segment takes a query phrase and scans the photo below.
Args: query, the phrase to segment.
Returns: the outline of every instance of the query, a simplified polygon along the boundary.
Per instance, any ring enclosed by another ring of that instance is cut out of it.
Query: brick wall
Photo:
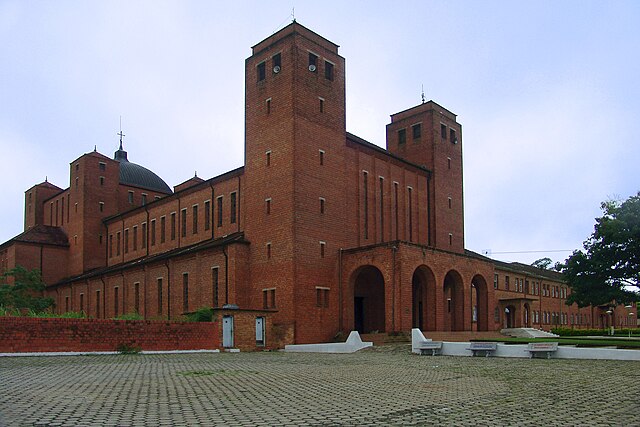
[[[129,321],[123,321],[96,319],[52,319],[9,317],[0,317],[0,352],[71,352],[114,351],[121,345],[135,346],[148,351],[216,349],[220,347],[219,336],[215,333],[217,324],[208,322]]]

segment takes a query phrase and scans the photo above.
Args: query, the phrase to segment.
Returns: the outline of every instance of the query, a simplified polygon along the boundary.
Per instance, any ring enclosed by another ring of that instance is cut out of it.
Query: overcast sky
[[[578,249],[592,231],[601,201],[614,197],[625,198],[640,191],[640,1],[469,1],[361,2],[351,1],[293,2],[267,1],[218,4],[212,1],[107,1],[101,2],[0,0],[0,179],[3,184],[0,213],[0,243],[23,231],[24,190],[47,179],[62,188],[69,187],[69,163],[95,147],[109,157],[117,148],[120,115],[130,160],[149,168],[173,186],[197,174],[206,179],[243,165],[244,61],[250,54],[250,47],[290,22],[294,5],[296,21],[340,45],[340,54],[346,58],[347,130],[384,148],[389,115],[420,103],[421,84],[427,97],[457,114],[463,131],[466,248],[479,252],[490,250],[494,258],[528,263],[545,256],[561,261],[571,252],[522,252]]]

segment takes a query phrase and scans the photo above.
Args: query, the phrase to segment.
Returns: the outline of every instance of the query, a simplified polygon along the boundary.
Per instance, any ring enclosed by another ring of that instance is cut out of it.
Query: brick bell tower
[[[387,150],[409,161],[427,167],[432,173],[428,189],[429,217],[429,245],[443,250],[464,253],[463,175],[461,126],[456,120],[456,115],[431,100],[409,109],[392,115],[391,123],[387,125]]]
[[[245,66],[245,189],[244,193],[245,235],[250,242],[251,306],[278,309],[275,321],[291,333],[296,343],[329,339],[319,331],[337,330],[338,295],[336,270],[338,250],[346,244],[343,229],[346,217],[346,201],[344,185],[345,139],[345,61],[338,53],[338,46],[294,21],[286,27],[254,46]],[[318,304],[316,299],[320,288],[327,303]]]

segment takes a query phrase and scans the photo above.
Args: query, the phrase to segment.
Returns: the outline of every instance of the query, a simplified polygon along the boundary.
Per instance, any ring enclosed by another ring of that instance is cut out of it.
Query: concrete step
[[[507,329],[502,329],[500,332],[505,335],[513,337],[524,338],[539,338],[554,337],[558,337],[558,335],[552,333],[537,329],[533,328],[509,328]]]

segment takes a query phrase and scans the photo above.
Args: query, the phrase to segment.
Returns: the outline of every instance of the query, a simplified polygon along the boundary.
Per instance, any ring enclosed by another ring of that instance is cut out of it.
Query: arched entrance
[[[471,285],[472,287],[472,318],[474,321],[476,326],[475,330],[480,331],[489,331],[488,293],[487,283],[483,276],[478,274],[473,277]]]
[[[464,297],[463,282],[459,272],[452,270],[446,274],[444,281],[444,331],[460,331],[464,330]]]
[[[435,278],[433,272],[427,267],[423,265],[417,268],[414,272],[412,279],[412,327],[431,331],[436,330],[435,293]]]
[[[516,316],[515,318],[516,311],[515,306],[511,305],[509,305],[505,308],[504,313],[504,327],[507,328],[512,328],[516,327],[515,322]]]
[[[368,265],[360,268],[354,273],[353,287],[354,291],[354,323],[353,328],[361,333],[369,333],[374,331],[385,332],[385,303],[384,280],[382,273],[376,267]]]
[[[528,303],[525,303],[524,306],[524,312],[523,310],[524,318],[524,327],[531,327],[530,311],[530,307]]]

